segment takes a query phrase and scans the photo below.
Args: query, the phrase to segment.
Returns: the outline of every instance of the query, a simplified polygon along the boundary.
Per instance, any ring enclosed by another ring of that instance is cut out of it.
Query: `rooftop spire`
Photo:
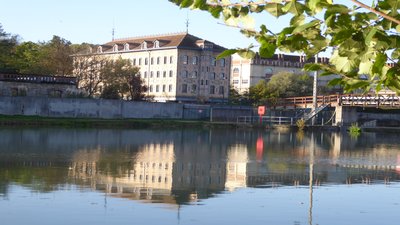
[[[189,22],[188,13],[187,11],[187,16],[185,24],[186,24],[186,33],[188,33],[189,26]]]

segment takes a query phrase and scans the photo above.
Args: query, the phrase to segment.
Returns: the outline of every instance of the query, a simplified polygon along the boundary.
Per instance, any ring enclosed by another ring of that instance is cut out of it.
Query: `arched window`
[[[157,64],[160,64],[160,57],[157,57]]]
[[[143,41],[145,42],[142,42],[141,47],[141,49],[147,49],[147,42]]]
[[[159,48],[160,46],[159,45],[159,41],[157,40],[156,39],[153,43],[153,48]]]
[[[187,55],[183,55],[182,58],[182,64],[188,64],[188,56]]]
[[[102,47],[103,46],[98,46],[97,51],[97,53],[102,53],[103,52]]]
[[[193,71],[192,74],[191,78],[197,78],[197,71]]]
[[[118,45],[116,43],[113,47],[113,52],[118,52]]]
[[[223,58],[221,59],[220,60],[220,65],[221,67],[225,67],[225,59]]]
[[[193,56],[192,59],[192,63],[193,65],[197,65],[198,63],[198,57],[197,56]]]
[[[239,68],[234,68],[233,71],[233,77],[238,77],[239,75]]]
[[[129,43],[125,43],[124,48],[125,51],[129,51],[130,50],[130,46]]]

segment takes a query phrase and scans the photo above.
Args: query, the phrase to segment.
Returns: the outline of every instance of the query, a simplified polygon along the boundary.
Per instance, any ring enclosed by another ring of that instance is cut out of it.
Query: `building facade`
[[[179,102],[226,102],[228,98],[230,71],[230,57],[216,60],[217,55],[226,49],[211,42],[194,36],[187,33],[174,33],[176,34],[159,35],[121,39],[117,39],[102,45],[96,46],[96,49],[92,49],[90,54],[102,55],[114,59],[121,58],[130,60],[134,66],[139,67],[141,76],[145,84],[148,88],[146,95],[153,98],[155,101],[162,102],[174,101]]]
[[[237,54],[232,55],[231,78],[231,86],[236,89],[240,93],[248,92],[250,87],[256,85],[261,80],[269,81],[273,75],[282,72],[289,72],[300,75],[308,72],[303,71],[303,69],[305,64],[314,62],[315,58],[308,59],[304,56],[277,54],[270,58],[263,58],[258,55],[251,59],[242,58]],[[318,77],[318,86],[325,86],[329,80],[330,80],[335,76]],[[319,57],[318,60],[321,63],[328,63],[329,59],[325,57]],[[313,76],[313,71],[308,75]]]

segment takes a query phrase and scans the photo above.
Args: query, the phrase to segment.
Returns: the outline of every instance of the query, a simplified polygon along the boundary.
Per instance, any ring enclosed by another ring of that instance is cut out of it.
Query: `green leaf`
[[[276,50],[276,45],[268,42],[263,42],[259,49],[259,53],[261,57],[267,58],[271,58],[274,54]]]
[[[300,33],[309,28],[314,27],[320,24],[320,21],[318,20],[312,20],[311,22],[304,24],[295,28],[292,33]]]
[[[219,18],[221,13],[223,10],[224,9],[220,6],[210,6],[208,9],[208,10],[211,14],[213,17],[218,19]]]
[[[296,16],[302,15],[305,9],[305,6],[303,4],[299,3],[295,0],[293,0],[291,1],[286,3],[286,5],[282,7],[282,11],[286,13],[289,12],[295,15]]]
[[[373,38],[377,31],[377,28],[376,27],[372,27],[372,29],[366,32],[368,33],[365,39],[365,43],[368,47],[369,46]]]
[[[386,54],[382,53],[378,53],[376,57],[375,58],[375,62],[373,63],[372,72],[372,73],[376,73],[381,74],[382,72],[383,67],[385,66],[387,61],[387,57]]]
[[[256,54],[255,53],[255,52],[249,49],[241,49],[236,52],[242,57],[245,58],[250,59],[254,58]]]
[[[334,65],[337,71],[346,73],[348,72],[352,72],[356,67],[357,69],[357,60],[352,60],[347,57],[343,57],[339,55],[337,49],[333,54],[330,59],[330,63]]]
[[[276,17],[279,17],[285,14],[283,12],[282,10],[282,6],[283,8],[282,4],[274,3],[270,3],[272,4],[266,4],[265,6],[265,10],[269,12],[272,15]]]
[[[339,77],[341,78],[335,78],[329,81],[328,84],[330,86],[342,85],[343,81],[343,78]]]
[[[183,0],[180,5],[182,9],[183,8],[188,8],[189,7],[193,4],[193,0]]]
[[[305,17],[302,13],[302,15],[292,17],[291,22],[290,20],[290,25],[293,27],[297,27],[304,24],[305,18]]]
[[[208,9],[208,5],[206,3],[208,2],[205,0],[195,0],[194,5],[193,3],[193,7],[201,10],[206,10]]]
[[[229,49],[227,50],[226,50],[219,54],[216,59],[218,60],[219,59],[224,58],[233,54],[237,53],[239,51],[236,49]]]
[[[396,31],[400,33],[400,24],[396,26]]]

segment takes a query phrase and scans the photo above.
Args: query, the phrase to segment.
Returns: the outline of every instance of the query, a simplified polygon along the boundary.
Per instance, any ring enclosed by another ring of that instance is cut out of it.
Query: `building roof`
[[[138,51],[146,49],[171,48],[189,49],[196,50],[201,50],[208,46],[212,45],[213,51],[221,52],[227,49],[223,47],[206,40],[187,33],[171,33],[173,34],[154,35],[128,38],[116,39],[112,41],[98,46],[102,48],[102,53],[107,53],[116,52],[116,47],[118,50],[118,52],[123,51]],[[142,45],[146,45],[145,49]]]

